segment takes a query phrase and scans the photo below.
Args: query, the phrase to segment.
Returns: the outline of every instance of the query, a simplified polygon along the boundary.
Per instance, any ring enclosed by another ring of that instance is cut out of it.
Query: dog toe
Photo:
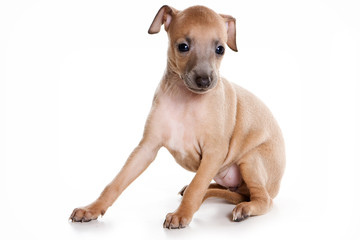
[[[99,215],[103,215],[105,212],[104,210],[100,210],[91,206],[86,207],[76,208],[75,208],[69,218],[72,222],[88,222],[97,219]]]
[[[171,213],[167,214],[166,218],[163,225],[164,228],[173,229],[179,229],[184,228],[188,226],[191,220],[191,217],[186,216],[175,212],[176,213]]]
[[[251,216],[251,212],[250,207],[247,203],[244,202],[239,204],[234,208],[233,213],[233,221],[238,222],[240,222],[250,217]]]

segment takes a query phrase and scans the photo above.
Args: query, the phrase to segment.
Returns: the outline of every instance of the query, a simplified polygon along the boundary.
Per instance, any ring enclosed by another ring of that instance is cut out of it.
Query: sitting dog
[[[280,128],[268,108],[253,94],[221,77],[219,73],[220,64],[225,52],[225,45],[237,52],[235,19],[228,15],[218,14],[204,6],[196,6],[180,11],[168,6],[162,6],[158,12],[149,29],[150,34],[158,33],[163,25],[168,34],[169,42],[167,68],[153,98],[151,111],[146,122],[143,137],[138,145],[131,154],[122,169],[115,178],[103,191],[98,199],[87,206],[75,209],[69,218],[76,222],[85,222],[95,219],[109,208],[130,183],[138,177],[154,160],[159,149],[164,146],[182,167],[196,173],[190,184],[181,191],[183,198],[177,210],[167,215],[163,227],[168,228],[182,228],[187,226],[203,201],[209,197],[221,197],[236,205],[232,213],[234,221],[242,221],[250,216],[264,214],[271,208],[273,199],[278,193],[285,166],[285,153],[283,137]],[[211,184],[212,179],[217,183]]]

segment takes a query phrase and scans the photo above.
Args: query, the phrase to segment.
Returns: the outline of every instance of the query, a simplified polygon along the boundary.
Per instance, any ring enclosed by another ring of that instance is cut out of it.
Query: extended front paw
[[[166,218],[163,225],[164,228],[173,229],[177,229],[184,228],[187,226],[188,226],[192,219],[192,216],[183,212],[181,212],[175,211],[177,212],[167,214]]]
[[[92,220],[96,220],[100,215],[104,215],[106,210],[101,206],[101,204],[95,202],[95,203],[89,205],[85,207],[75,208],[69,218],[72,222],[88,222]]]

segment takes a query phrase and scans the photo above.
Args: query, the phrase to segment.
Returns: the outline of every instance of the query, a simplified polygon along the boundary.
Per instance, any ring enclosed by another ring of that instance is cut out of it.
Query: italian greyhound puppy
[[[204,6],[196,6],[180,11],[166,5],[160,8],[149,29],[150,34],[158,33],[163,24],[169,39],[167,68],[154,96],[151,110],[145,125],[143,137],[113,181],[104,189],[99,198],[89,205],[75,209],[69,219],[75,222],[85,222],[97,219],[99,215],[103,215],[125,189],[151,164],[160,148],[165,146],[182,167],[196,173],[191,183],[180,192],[183,196],[181,204],[174,212],[167,214],[163,227],[171,229],[187,227],[197,210],[207,197],[221,197],[236,205],[232,213],[233,221],[241,221],[251,216],[264,214],[269,211],[272,205],[272,200],[278,193],[285,166],[285,153],[283,137],[280,128],[268,108],[253,94],[221,77],[219,73],[220,64],[225,52],[225,45],[237,52],[235,19],[228,15],[218,14]],[[212,179],[216,182],[211,184]]]

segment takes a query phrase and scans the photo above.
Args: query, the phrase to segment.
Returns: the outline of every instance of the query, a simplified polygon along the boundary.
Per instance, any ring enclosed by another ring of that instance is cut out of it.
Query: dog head
[[[185,86],[192,92],[201,94],[213,89],[217,84],[220,78],[219,73],[219,69],[221,61],[225,52],[225,43],[233,50],[237,52],[236,41],[236,34],[235,19],[228,15],[218,14],[208,8],[201,6],[196,6],[180,11],[166,5],[160,8],[151,25],[148,32],[151,34],[158,33],[163,25],[168,34],[169,39],[168,58],[168,65],[172,71],[179,75],[184,82]]]

